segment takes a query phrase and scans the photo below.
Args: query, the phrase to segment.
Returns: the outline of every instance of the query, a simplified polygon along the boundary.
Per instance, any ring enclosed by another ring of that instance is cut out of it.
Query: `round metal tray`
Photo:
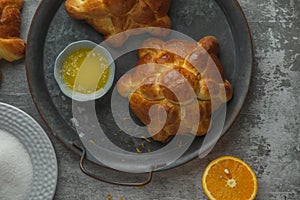
[[[59,138],[66,146],[75,152],[81,154],[80,150],[74,146],[74,142],[80,145],[80,141],[72,123],[72,100],[64,96],[59,89],[54,79],[53,70],[55,58],[65,46],[74,41],[86,39],[100,43],[103,39],[102,35],[98,33],[91,27],[83,21],[74,20],[66,13],[63,0],[43,0],[40,4],[33,19],[28,37],[26,57],[26,67],[28,82],[33,100],[40,114],[55,136]],[[253,57],[251,37],[248,25],[242,10],[237,1],[233,0],[221,1],[223,0],[173,0],[169,15],[173,21],[172,29],[185,34],[198,41],[198,40],[207,35],[212,35],[217,37],[220,43],[221,48],[219,57],[223,66],[228,80],[232,83],[234,96],[227,106],[227,113],[224,127],[223,134],[228,130],[238,115],[244,103],[249,87],[252,68]],[[98,116],[105,120],[104,129],[112,131],[117,133],[119,129],[111,122],[113,117],[109,114],[110,104],[110,94],[96,102],[95,106],[99,111]],[[181,165],[197,157],[204,137],[198,137],[184,154],[175,162],[162,169],[167,169]],[[133,66],[137,60],[136,52],[133,52],[116,60],[116,66],[122,66],[122,68],[116,72],[115,84],[119,77]],[[121,134],[114,137],[110,138],[116,145],[128,138]],[[137,139],[133,141],[129,141],[129,145],[123,148],[131,148],[145,141]],[[160,148],[163,144],[153,141],[147,145],[155,149]],[[87,154],[87,160],[96,162],[93,157]],[[209,143],[208,146],[201,149],[209,149]]]

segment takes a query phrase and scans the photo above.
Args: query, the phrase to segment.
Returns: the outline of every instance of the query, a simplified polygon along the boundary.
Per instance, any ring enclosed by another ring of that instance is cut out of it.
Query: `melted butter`
[[[109,66],[108,61],[101,53],[91,49],[79,49],[68,56],[64,63],[63,67],[62,72],[63,79],[67,86],[73,90],[80,93],[89,94],[93,93],[99,90],[105,86],[108,80],[110,74],[110,70]]]

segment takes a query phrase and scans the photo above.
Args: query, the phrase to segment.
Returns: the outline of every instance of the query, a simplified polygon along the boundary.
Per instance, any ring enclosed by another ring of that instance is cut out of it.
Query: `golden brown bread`
[[[154,140],[166,142],[175,134],[185,134],[193,132],[198,136],[204,135],[210,127],[211,113],[232,98],[232,87],[228,80],[226,80],[222,66],[219,61],[217,56],[219,49],[219,45],[217,39],[211,36],[206,36],[197,43],[180,40],[173,40],[165,42],[158,39],[149,39],[144,42],[139,51],[139,61],[131,73],[127,73],[118,81],[117,88],[120,95],[129,99],[130,105],[133,112],[147,127]],[[195,113],[195,109],[199,111],[199,113]],[[214,106],[212,109],[212,99]],[[166,115],[166,120],[163,119]],[[199,121],[194,120],[199,119]]]
[[[0,59],[2,58],[8,61],[13,61],[22,58],[24,55],[25,49],[25,45],[24,41],[19,38],[20,32],[21,20],[20,9],[22,8],[23,4],[23,0],[1,0],[0,3]]]
[[[67,11],[70,16],[76,19],[85,20],[99,32],[103,34],[107,38],[130,29],[149,27],[171,28],[171,21],[167,14],[172,0],[66,0],[65,6]],[[130,35],[139,34],[146,31],[154,35],[162,36],[166,35],[169,31],[148,28],[147,30],[125,33],[109,41],[116,46],[121,46],[127,39]]]
[[[24,55],[25,49],[25,45],[24,41],[19,38],[20,32],[21,20],[20,9],[22,8],[23,4],[23,0],[1,0],[0,3],[0,59],[2,58],[8,61],[13,61],[22,58]]]

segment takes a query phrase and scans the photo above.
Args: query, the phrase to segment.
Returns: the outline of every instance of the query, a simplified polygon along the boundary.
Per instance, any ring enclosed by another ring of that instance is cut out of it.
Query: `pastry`
[[[124,75],[117,83],[117,88],[120,95],[129,99],[130,107],[134,114],[146,125],[150,134],[155,141],[166,142],[173,136],[177,134],[186,134],[193,133],[198,136],[204,135],[209,129],[211,122],[211,114],[218,108],[232,98],[232,87],[228,80],[226,80],[222,66],[217,56],[219,49],[219,45],[217,39],[211,36],[206,36],[197,43],[183,40],[172,40],[165,42],[159,39],[152,38],[145,41],[142,45],[138,53],[139,57],[139,61],[133,71]],[[212,109],[212,99],[214,105]]]
[[[94,29],[103,34],[105,38],[109,38],[114,35],[129,30],[139,28],[150,27],[142,30],[137,30],[118,35],[118,37],[113,37],[109,42],[116,46],[121,46],[127,39],[130,35],[139,34],[145,32],[149,32],[154,35],[163,36],[167,35],[168,31],[165,29],[151,29],[151,27],[171,28],[171,21],[167,14],[172,0],[66,0],[65,6],[68,13],[73,18],[81,20],[85,20],[94,27]]]
[[[21,39],[19,38],[20,32],[21,20],[20,9],[22,8],[23,4],[23,0],[1,0],[0,3],[0,59],[2,58],[8,61],[12,61],[17,60],[23,57],[25,52],[25,42]]]

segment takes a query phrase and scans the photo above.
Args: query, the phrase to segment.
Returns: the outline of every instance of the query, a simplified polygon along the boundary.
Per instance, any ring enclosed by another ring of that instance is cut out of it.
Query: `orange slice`
[[[255,173],[248,164],[241,160],[235,157],[229,156],[223,156],[212,161],[206,168],[203,174],[202,181],[203,190],[210,200],[253,200],[257,193],[258,185]]]

